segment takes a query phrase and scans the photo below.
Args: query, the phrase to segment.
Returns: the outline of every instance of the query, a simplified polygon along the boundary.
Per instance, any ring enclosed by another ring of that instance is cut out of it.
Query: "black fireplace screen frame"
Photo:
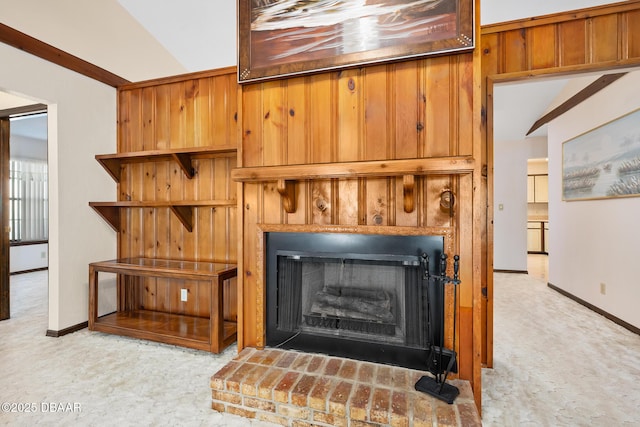
[[[420,346],[408,346],[348,339],[338,336],[330,336],[310,334],[303,331],[287,331],[279,329],[277,316],[278,304],[278,286],[273,286],[278,280],[278,257],[300,255],[305,257],[363,259],[383,262],[398,261],[415,268],[407,270],[411,274],[419,275],[416,281],[419,286],[424,285],[419,278],[423,271],[422,255],[426,253],[431,260],[439,260],[445,249],[444,235],[391,235],[335,233],[279,232],[269,232],[265,234],[266,310],[266,346],[271,347],[279,347],[388,364],[422,370],[428,369],[429,345],[440,338],[435,336],[426,337]],[[429,301],[440,301],[442,295],[437,287],[429,287],[427,292]],[[431,319],[442,319],[444,307],[438,307],[431,304]],[[437,261],[429,264],[429,273],[433,275],[437,274]],[[432,326],[431,330],[437,334],[440,328]],[[426,336],[426,327],[422,323],[420,327]]]

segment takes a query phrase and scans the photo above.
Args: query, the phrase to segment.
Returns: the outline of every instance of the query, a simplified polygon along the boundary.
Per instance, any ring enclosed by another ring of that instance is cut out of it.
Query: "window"
[[[9,193],[10,203],[9,217],[10,221],[10,242],[22,242],[48,240],[48,190],[47,161],[10,159],[10,189]]]

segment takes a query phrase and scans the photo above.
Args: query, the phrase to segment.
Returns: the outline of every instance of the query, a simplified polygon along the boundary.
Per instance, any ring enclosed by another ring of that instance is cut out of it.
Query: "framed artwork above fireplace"
[[[472,0],[414,0],[410,1],[388,0],[238,0],[238,81],[242,83],[290,76],[327,70],[466,51],[474,48],[474,8]]]

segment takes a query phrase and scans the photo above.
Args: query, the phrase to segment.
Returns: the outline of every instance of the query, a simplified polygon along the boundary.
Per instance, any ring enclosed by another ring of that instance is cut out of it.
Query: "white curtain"
[[[10,163],[10,205],[11,241],[35,241],[48,239],[48,188],[47,161],[12,159]]]

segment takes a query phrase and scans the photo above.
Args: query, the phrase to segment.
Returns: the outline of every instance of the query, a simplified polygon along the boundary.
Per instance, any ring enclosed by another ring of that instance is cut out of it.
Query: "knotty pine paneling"
[[[558,27],[558,47],[561,53],[559,66],[569,66],[583,64],[588,60],[587,41],[587,27],[587,23],[584,19],[579,21],[567,22]]]
[[[556,57],[558,53],[556,42],[556,25],[544,25],[528,29],[527,32],[527,42],[526,44],[528,56],[528,68],[533,70],[554,67],[557,63]]]
[[[460,140],[460,135],[469,136],[468,123],[463,123],[459,117],[473,117],[469,83],[472,61],[470,53],[395,64],[389,64],[244,86],[242,92],[242,114],[243,154],[242,163],[244,167],[294,164],[319,163],[462,155],[471,155],[471,142]]]
[[[580,65],[586,69],[603,68],[617,62],[628,62],[632,64],[640,59],[640,33],[634,30],[640,22],[640,2],[635,0],[582,10],[577,13],[562,13],[551,15],[533,20],[527,19],[505,23],[482,26],[481,41],[483,57],[483,69],[488,61],[487,75],[515,73],[536,70],[559,71],[563,67],[571,67],[580,72]]]
[[[391,64],[386,64],[241,86],[241,114],[242,154],[240,167],[269,166],[468,155],[473,155],[474,133],[472,124],[478,115],[474,110],[474,62],[472,54],[460,54]],[[469,265],[463,271],[463,294],[473,294],[472,252],[473,232],[466,227],[464,234],[457,232],[460,223],[471,224],[471,220],[460,221],[460,216],[473,217],[473,189],[468,186],[463,189],[458,179],[448,175],[415,176],[414,210],[404,211],[403,177],[386,177],[343,179],[313,179],[296,182],[296,212],[285,213],[275,182],[242,183],[243,288],[243,313],[241,346],[264,346],[264,314],[256,299],[263,294],[261,242],[256,240],[260,224],[289,224],[327,227],[336,226],[373,226],[383,233],[396,226],[419,228],[442,227],[454,229],[455,249],[464,248],[461,258]],[[452,213],[440,205],[440,194],[448,189],[468,201],[462,209],[455,206]],[[458,351],[474,364],[473,342],[471,338],[457,343]],[[453,319],[453,300],[450,292],[448,342],[452,345]],[[466,297],[463,302],[472,311],[473,298]],[[474,372],[477,368],[469,365],[465,372]]]
[[[225,145],[237,145],[237,86],[234,68],[123,86],[118,90],[118,152],[129,152],[173,148]],[[123,227],[119,235],[119,257],[147,257],[237,263],[238,238],[237,209],[233,207],[200,207],[194,209],[193,229],[190,233],[168,208],[132,208],[122,212]],[[191,179],[185,176],[175,161],[166,161],[124,164],[118,194],[119,200],[169,201],[198,200],[237,200],[237,186],[230,178],[230,171],[238,164],[235,158],[203,158],[194,159],[195,176]],[[198,282],[186,281],[178,286],[165,279],[144,279],[137,298],[145,308],[207,317],[210,296],[208,285]],[[237,319],[236,280],[225,284],[225,319]],[[189,295],[188,302],[181,302],[179,296],[180,288],[187,288]]]
[[[624,26],[625,30],[623,33],[623,46],[626,46],[626,57],[631,58],[635,58],[640,57],[640,37],[632,35],[633,31],[640,27],[640,10],[626,12],[624,16]]]

